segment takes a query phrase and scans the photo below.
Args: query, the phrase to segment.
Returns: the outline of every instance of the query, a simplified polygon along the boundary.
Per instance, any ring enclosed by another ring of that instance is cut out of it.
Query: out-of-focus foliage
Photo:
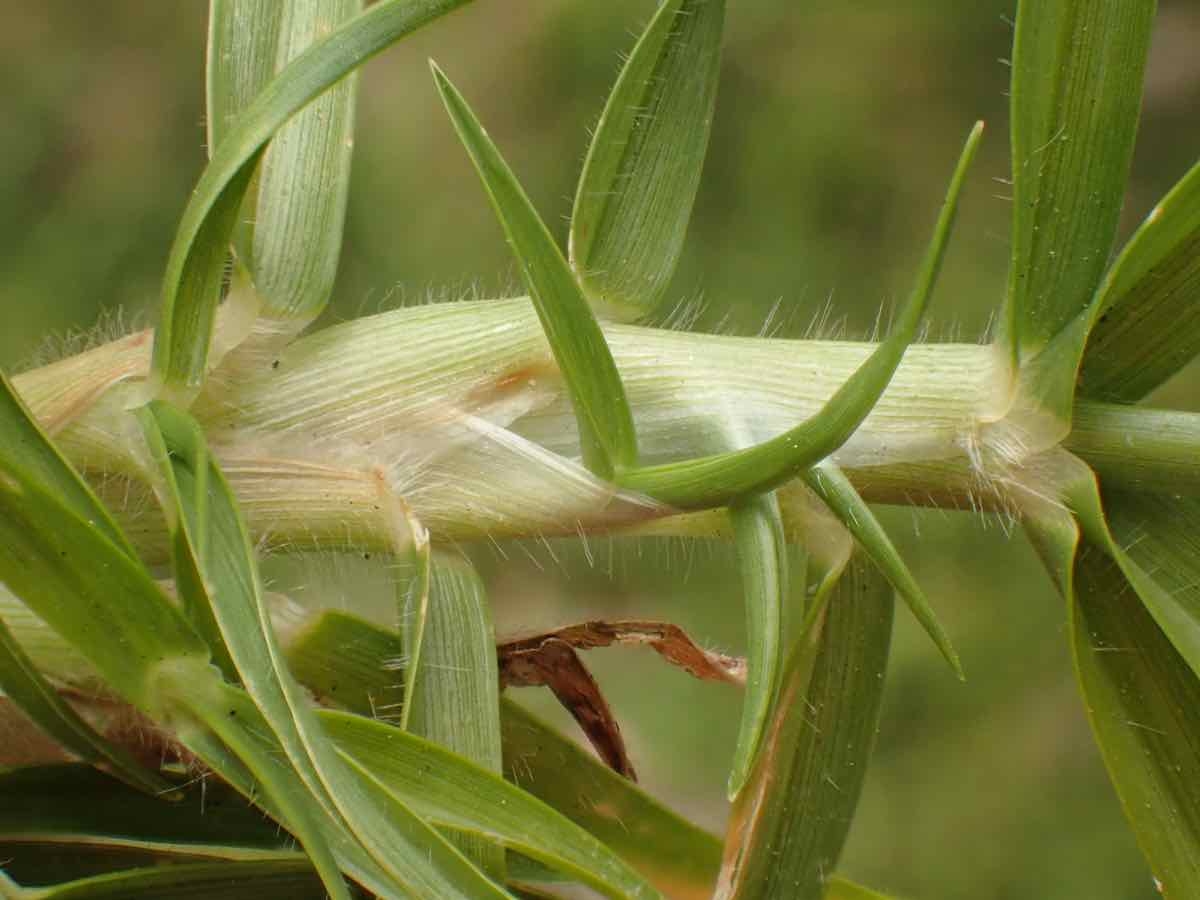
[[[686,248],[663,314],[692,315],[697,297],[701,326],[802,335],[815,319],[824,334],[840,325],[820,318],[830,294],[850,336],[868,333],[879,298],[902,292],[926,234],[911,218],[941,194],[945,163],[965,123],[982,116],[993,125],[977,168],[1000,179],[1007,173],[1005,127],[1010,4],[926,2],[847,4],[751,0],[731,10],[712,142]],[[1062,605],[1020,536],[996,542],[999,523],[972,514],[894,512],[885,521],[955,639],[970,681],[960,686],[908,617],[899,616],[879,741],[843,865],[846,873],[900,895],[927,898],[1151,898],[1154,890],[1105,778],[1072,684]],[[11,5],[0,38],[0,103],[7,113],[0,146],[0,364],[10,367],[46,352],[42,336],[89,328],[103,310],[137,315],[154,301],[174,225],[203,162],[204,7],[112,0],[100,16],[81,17],[75,2],[53,2]],[[647,0],[538,0],[520,5],[490,2],[448,19],[367,67],[362,78],[357,149],[342,270],[330,317],[343,318],[435,294],[500,291],[518,283],[507,249],[450,129],[429,126],[443,115],[424,62],[434,52],[472,102],[557,237],[562,238],[587,129],[599,114],[633,27],[652,12]],[[576,546],[536,546],[481,565],[491,582],[499,632],[621,613],[668,618],[726,649],[741,649],[743,624],[729,546],[618,542],[610,578],[606,545],[594,545],[595,569]],[[735,736],[740,698],[733,689],[691,681],[650,657],[619,649],[592,653],[647,787],[719,830],[726,812],[722,787]],[[1142,123],[1122,225],[1125,234],[1194,161],[1200,146],[1194,112],[1200,99],[1200,10],[1189,0],[1163,0],[1153,38]],[[1000,297],[1008,253],[1007,184],[995,183],[997,199],[965,208],[933,315],[935,337],[979,338]],[[1195,406],[1195,379],[1185,375],[1163,388],[1173,405]]]

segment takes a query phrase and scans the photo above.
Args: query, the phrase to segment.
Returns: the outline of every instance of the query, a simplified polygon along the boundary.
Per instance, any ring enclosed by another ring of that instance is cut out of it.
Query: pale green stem
[[[195,408],[258,537],[273,545],[374,546],[385,532],[377,505],[387,489],[402,497],[436,540],[467,540],[654,527],[655,532],[713,533],[717,516],[687,516],[597,480],[581,466],[574,417],[534,311],[526,298],[408,308],[353,321],[301,338],[272,359],[250,365],[234,354],[216,377],[224,390],[207,396]],[[813,414],[873,350],[872,343],[726,337],[609,324],[604,328],[633,408],[644,462],[663,462],[706,453],[729,434],[731,422],[745,444],[773,437]],[[912,346],[880,402],[853,437],[832,456],[869,500],[977,508],[1006,507],[1004,486],[1022,463],[1009,448],[988,447],[1009,380],[991,347],[974,344],[925,344]],[[58,433],[66,454],[91,472],[138,477],[142,466],[123,411],[143,400],[141,381],[122,372],[126,380]],[[1069,447],[1112,470],[1133,471],[1113,454],[1136,422],[1150,423],[1162,413],[1132,409],[1096,419],[1095,407],[1083,407]],[[1140,478],[1198,486],[1195,447],[1184,431],[1169,441],[1147,424]],[[120,480],[110,486],[140,547],[149,549],[163,540],[153,508]],[[33,371],[15,382],[39,414],[47,376]],[[124,366],[123,359],[108,346],[92,352]],[[1028,458],[1051,447],[1031,442],[1023,448]]]

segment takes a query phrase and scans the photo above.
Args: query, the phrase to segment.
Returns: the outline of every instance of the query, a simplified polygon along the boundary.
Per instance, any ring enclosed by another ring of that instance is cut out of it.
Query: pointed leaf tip
[[[610,315],[623,320],[635,319],[653,309],[661,298],[678,263],[702,171],[715,107],[725,9],[725,0],[668,0],[661,5],[630,54],[607,101],[589,149],[576,192],[569,236],[570,262],[591,301]]]
[[[802,474],[804,481],[851,533],[868,557],[899,594],[961,682],[966,680],[960,658],[923,591],[880,522],[849,480],[835,464],[828,460]]]
[[[601,328],[558,246],[516,178],[463,97],[435,63],[430,63],[435,82],[451,120],[481,179],[515,257],[572,402],[579,431],[584,465],[597,476],[608,479],[636,464],[637,446],[632,416],[621,379]]]

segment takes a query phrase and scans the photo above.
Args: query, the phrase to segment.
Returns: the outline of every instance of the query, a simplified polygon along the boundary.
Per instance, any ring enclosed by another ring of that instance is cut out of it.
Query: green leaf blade
[[[359,716],[331,711],[320,714],[343,755],[382,788],[395,792],[434,823],[511,848],[582,880],[611,898],[652,898],[660,895],[644,880],[601,843],[538,800],[476,764],[423,739]]]
[[[1114,241],[1140,110],[1142,79],[1156,3],[1125,0],[1052,0],[1045,2],[1022,1],[1018,7],[1011,87],[1011,131],[1014,189],[1013,252],[1004,336],[1015,364],[1039,351],[1088,306],[1105,270]],[[1078,357],[1062,364],[1075,367]]]
[[[558,246],[514,176],[460,93],[431,61],[435,81],[456,130],[478,172],[516,258],[569,393],[579,427],[584,463],[593,473],[606,478],[635,464],[637,456],[636,434],[622,382],[601,329]]]
[[[651,310],[662,297],[680,256],[706,153],[715,102],[725,7],[724,0],[669,0],[661,5],[631,53],[610,95],[592,141],[576,193],[569,238],[570,262],[592,303],[622,319],[635,318]]]
[[[174,790],[170,783],[138,762],[130,753],[102,736],[69,705],[39,672],[0,618],[0,692],[15,703],[35,724],[67,750],[87,762],[105,763],[120,779],[149,793],[168,793]]]
[[[406,671],[406,677],[416,681],[407,730],[438,744],[498,775],[503,767],[499,715],[499,679],[494,631],[484,586],[467,559],[440,555],[434,557],[429,598],[429,617],[419,662],[420,672]],[[480,839],[466,837],[454,841],[465,854],[496,880],[504,881],[504,855],[498,848]]]
[[[1071,634],[1077,674],[1086,701],[1092,726],[1124,810],[1166,896],[1192,896],[1200,889],[1200,722],[1195,711],[1200,708],[1200,682],[1132,592],[1116,563],[1093,547],[1075,566],[1078,592],[1071,609]]]
[[[506,895],[392,794],[372,791],[334,752],[308,699],[288,669],[273,630],[245,526],[227,482],[207,452],[199,426],[188,415],[158,401],[150,406],[142,419],[147,430],[157,430],[170,455],[160,462],[195,566],[208,593],[208,601],[239,673],[290,762],[309,793],[309,805],[332,810],[399,891],[450,898],[498,898]],[[221,729],[225,722],[201,696],[195,696],[191,707],[240,757],[252,749],[242,737],[237,747],[230,743],[241,735]],[[208,503],[204,511],[188,488],[201,468],[207,469]],[[289,818],[308,814],[303,805],[294,804],[283,812]],[[289,783],[278,776],[271,785],[273,791],[287,791]],[[254,775],[262,779],[268,771],[259,766]],[[310,830],[310,840],[319,841],[319,833]]]
[[[733,800],[745,786],[756,761],[776,695],[784,659],[783,610],[788,584],[787,545],[777,496],[770,494],[752,498],[730,507],[730,519],[738,554],[747,624],[747,673],[742,715],[734,757],[727,785],[727,795]]]
[[[731,817],[721,877],[715,895],[723,900],[820,900],[840,855],[859,796],[876,733],[891,636],[893,606],[890,587],[873,569],[855,560],[836,585],[824,613],[824,623],[803,637],[789,660],[771,733],[752,782],[734,805]]]
[[[1094,320],[1080,371],[1080,392],[1087,396],[1114,402],[1135,403],[1174,374],[1200,352],[1200,220],[1200,164],[1196,165],[1157,205],[1130,240],[1107,275],[1094,308]]]
[[[325,307],[333,290],[339,261],[349,186],[358,78],[353,72],[302,110],[276,133],[262,160],[253,228],[253,255],[246,261],[261,303],[260,316],[293,322],[293,329],[314,320]],[[363,0],[295,0],[287,5],[280,27],[278,66],[283,68],[323,35],[363,10]]]

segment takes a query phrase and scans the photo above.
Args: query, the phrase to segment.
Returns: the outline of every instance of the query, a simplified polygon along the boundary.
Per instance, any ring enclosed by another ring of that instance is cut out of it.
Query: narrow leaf
[[[239,116],[275,74],[281,21],[287,6],[277,0],[210,0],[206,62],[206,122],[209,157],[232,130]]]
[[[277,132],[263,157],[259,177],[256,209],[253,215],[253,255],[244,261],[261,300],[260,316],[306,324],[322,312],[332,292],[341,250],[352,153],[357,74],[351,74],[302,110]],[[286,6],[280,28],[276,65],[281,68],[326,34],[362,10],[363,0],[291,0]]]
[[[594,473],[605,479],[636,464],[637,450],[633,421],[622,382],[603,334],[581,290],[556,243],[517,180],[460,94],[436,65],[431,63],[435,82],[456,129],[479,174],[515,256],[571,398],[579,430],[584,464]]]
[[[502,765],[499,713],[499,681],[494,630],[484,586],[467,559],[442,554],[433,559],[428,622],[426,626],[418,673],[406,672],[416,683],[407,729],[499,775]],[[480,839],[467,837],[454,840],[461,850],[495,880],[504,881],[504,855],[499,849]]]
[[[237,118],[275,74],[281,21],[289,6],[277,0],[209,0],[208,36],[206,62],[206,120],[209,157],[232,129]],[[238,257],[247,263],[252,249],[258,177],[256,172],[246,193],[232,237]]]
[[[746,610],[747,674],[741,722],[727,789],[730,799],[736,798],[743,788],[755,764],[779,683],[784,654],[783,631],[783,609],[788,583],[788,562],[786,540],[777,497],[773,493],[754,497],[731,506],[729,513],[738,554],[744,605]]]
[[[155,336],[153,375],[166,392],[189,398],[203,381],[227,248],[239,208],[258,159],[269,140],[297,111],[386,47],[425,24],[462,5],[467,0],[391,0],[377,4],[340,27],[296,58],[258,94],[218,145],[183,214],[171,250],[164,278],[161,317]]]
[[[720,841],[666,808],[629,781],[600,763],[595,757],[536,718],[514,702],[504,699],[501,708],[506,772],[511,780],[591,833],[650,879],[665,895],[677,900],[709,900],[720,861]]]
[[[1200,779],[1200,723],[1195,713],[1200,697],[1200,684],[1195,669],[1153,610],[1177,595],[1180,610],[1193,609],[1200,598],[1200,571],[1195,553],[1195,529],[1200,523],[1200,504],[1153,495],[1114,494],[1106,499],[1111,518],[1094,522],[1098,501],[1088,496],[1079,475],[1073,502],[1092,523],[1084,528],[1088,540],[1080,541],[1080,528],[1064,509],[1047,504],[1026,520],[1026,527],[1068,601],[1076,669],[1094,733],[1125,811],[1166,896],[1192,896],[1200,887]]]
[[[301,844],[332,900],[351,900],[349,889],[342,877],[339,865],[322,827],[322,808],[313,799],[306,784],[298,777],[287,757],[273,752],[249,732],[255,723],[234,700],[236,694],[222,684],[223,691],[215,693],[206,686],[197,686],[181,678],[168,681],[172,696],[205,727],[211,731],[247,768],[275,812]]]
[[[863,562],[855,562],[839,581],[825,611],[823,625],[804,637],[790,657],[772,729],[752,781],[734,805],[726,840],[725,856],[715,899],[777,898],[789,900],[820,900],[841,853],[861,790],[876,733],[893,618],[892,592],[884,579]]]
[[[591,302],[616,318],[631,319],[650,311],[663,295],[680,256],[705,157],[716,97],[725,6],[724,0],[668,0],[659,7],[624,66],[597,126],[577,189],[569,236],[570,262]]]
[[[82,519],[90,523],[123,553],[133,559],[135,555],[128,541],[107,510],[40,428],[32,414],[22,401],[5,375],[0,372],[0,472],[18,468],[24,471],[26,477],[34,480]]]
[[[153,710],[160,698],[152,679],[165,661],[183,662],[200,670],[207,668],[208,648],[168,600],[141,564],[133,560],[91,523],[83,520],[21,468],[6,468],[0,476],[0,578],[33,611],[92,662],[110,686],[143,710]]]
[[[510,700],[501,697],[500,711],[506,776],[517,785],[586,830],[644,874],[667,895],[682,900],[708,900],[720,860],[720,841],[666,809],[630,782],[599,762],[596,757],[543,723]],[[338,666],[343,642],[378,648],[378,665],[370,666],[357,661],[339,676],[339,698],[348,709],[371,716],[374,697],[394,683],[397,675],[384,664],[402,654],[401,636],[347,615],[338,627],[338,641],[302,640],[288,650],[298,676],[305,681],[310,673],[325,681]],[[410,801],[432,820],[449,825],[504,808],[521,809],[503,804],[483,809],[474,799],[476,788],[468,786],[462,795],[456,793],[454,778],[441,785],[432,780],[440,768],[421,768],[420,781]],[[564,846],[544,843],[536,856],[544,860],[546,851],[567,856]],[[407,743],[426,744],[410,736],[407,741],[391,736],[398,759]],[[498,821],[481,822],[477,827],[500,833]],[[321,713],[322,720],[336,732],[335,714]],[[538,822],[537,816],[519,813],[527,828]],[[439,798],[437,805],[422,806],[422,797]],[[404,791],[402,779],[389,781],[394,790]],[[534,857],[532,845],[521,851]],[[626,827],[629,822],[638,822],[636,831]],[[515,835],[508,846],[519,847]],[[565,863],[550,863],[560,869]]]
[[[169,686],[177,697],[176,713],[172,718],[172,726],[181,739],[207,767],[286,828],[295,832],[299,827],[290,822],[275,800],[272,792],[258,781],[253,771],[190,710],[190,704],[201,705],[200,715],[225,715],[221,728],[237,730],[233,740],[257,766],[267,759],[277,764],[271,775],[298,798],[312,793],[288,760],[270,726],[252,700],[244,691],[222,683],[209,690],[198,687],[194,680],[185,677]],[[303,808],[303,814],[314,816],[322,837],[336,856],[342,871],[383,900],[408,900],[410,892],[398,888],[391,876],[371,858],[338,817],[337,811],[309,802]]]
[[[738,498],[772,489],[835,452],[857,429],[882,395],[921,323],[943,259],[965,177],[982,135],[982,123],[977,123],[965,143],[912,293],[890,335],[812,418],[777,437],[750,448],[682,462],[635,469],[619,476],[618,483],[680,508],[698,508],[722,505]]]
[[[1077,672],[1095,735],[1125,811],[1166,897],[1194,897],[1200,889],[1200,710],[1200,682],[1134,594],[1117,564],[1095,548],[1083,551],[1076,566],[1077,594],[1071,608],[1071,634]]]
[[[485,898],[505,895],[393,795],[373,791],[334,753],[306,695],[288,670],[271,625],[246,529],[224,477],[208,454],[198,425],[186,414],[155,401],[142,417],[146,429],[157,429],[170,455],[161,461],[172,502],[178,510],[178,520],[230,654],[250,694],[279,739],[287,757],[319,805],[334,808],[352,834],[402,890],[442,897]],[[245,744],[232,745],[233,736],[220,729],[222,719],[193,699],[192,711],[244,760]],[[208,503],[201,508],[191,487],[202,469],[207,471]],[[283,810],[290,822],[296,811]]]
[[[835,464],[827,460],[802,474],[805,482],[851,533],[863,551],[905,601],[914,616],[961,680],[964,676],[960,660],[947,634],[918,584],[881,524],[850,482]]]
[[[56,844],[105,848],[125,847],[170,857],[272,858],[297,856],[292,839],[229,789],[215,780],[192,786],[175,782],[168,782],[180,798],[176,803],[135,790],[87,766],[72,764],[23,769],[0,775],[0,794],[7,800],[0,810],[0,844]]]
[[[1139,114],[1143,73],[1155,7],[1153,0],[1022,0],[1018,5],[1011,88],[1011,132],[1014,190],[1013,248],[1004,335],[1015,365],[1042,349],[1090,303],[1107,265],[1114,240]],[[1060,363],[1074,371],[1077,355]]]
[[[1085,537],[1114,560],[1149,612],[1193,671],[1200,675],[1200,593],[1164,583],[1157,566],[1151,570],[1145,569],[1117,538],[1111,530],[1095,476],[1081,463],[1069,457],[1064,463],[1067,474],[1060,482],[1060,495],[1075,515]]]
[[[396,793],[433,823],[510,848],[584,881],[608,897],[653,898],[659,894],[603,844],[539,800],[472,762],[401,730],[349,713],[323,712],[321,717],[341,752],[382,788]]]
[[[84,720],[43,677],[17,642],[1,618],[0,620],[0,692],[11,700],[39,727],[67,750],[86,762],[104,764],[116,775],[130,784],[150,793],[168,793],[174,790],[172,785],[137,761],[129,752],[106,739]]]
[[[182,899],[192,897],[199,899],[219,896],[225,900],[323,900],[325,893],[309,864],[302,860],[291,860],[194,863],[143,868],[92,877],[44,889],[29,890],[21,896],[33,900],[159,900],[165,897]]]
[[[417,693],[417,683],[421,673],[421,663],[429,617],[429,608],[432,573],[432,551],[427,541],[419,541],[414,546],[413,561],[414,573],[412,577],[397,584],[398,609],[403,647],[402,661],[405,673],[400,720],[400,727],[408,729]]]
[[[1174,374],[1200,352],[1200,246],[1200,164],[1196,164],[1151,212],[1107,273],[1093,310],[1094,320],[1080,374],[1080,391],[1087,396],[1116,402],[1135,403]]]

